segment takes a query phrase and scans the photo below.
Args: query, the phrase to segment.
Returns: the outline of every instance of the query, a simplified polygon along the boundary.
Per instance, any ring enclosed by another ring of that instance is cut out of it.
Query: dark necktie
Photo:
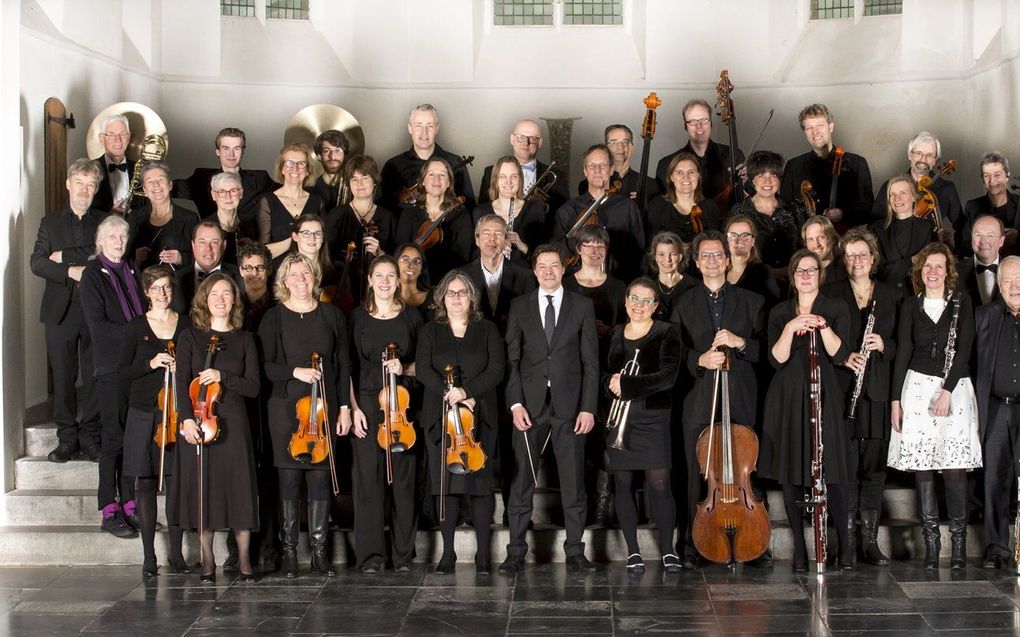
[[[989,271],[996,275],[997,272],[998,264],[985,265],[981,264],[977,264],[975,269],[977,274],[982,274],[987,271]]]
[[[547,341],[547,344],[551,345],[555,328],[555,309],[553,303],[553,295],[546,295],[548,303],[545,310],[544,329]]]
[[[210,272],[200,271],[196,271],[197,281],[200,282],[204,280],[206,278],[211,274]]]
[[[127,173],[127,163],[117,164],[110,163],[108,166],[108,170],[111,172],[117,170]]]

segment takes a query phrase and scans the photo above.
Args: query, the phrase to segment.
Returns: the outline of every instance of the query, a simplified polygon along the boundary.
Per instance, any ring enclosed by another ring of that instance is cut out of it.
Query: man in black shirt
[[[242,197],[237,210],[240,221],[245,225],[254,225],[258,200],[265,193],[279,187],[265,170],[256,170],[242,169],[240,165],[246,148],[246,134],[238,128],[228,127],[219,131],[214,142],[214,148],[220,164],[218,168],[196,168],[191,176],[185,179],[175,179],[173,187],[173,197],[192,200],[202,220],[215,214],[217,209],[211,193],[211,177],[220,172],[230,172],[240,175],[243,191]]]
[[[99,460],[101,424],[94,386],[91,338],[82,313],[79,291],[79,284],[86,261],[95,254],[96,227],[106,214],[90,206],[104,172],[96,162],[83,158],[75,161],[68,167],[66,184],[70,201],[59,211],[43,217],[30,260],[31,271],[46,281],[39,318],[44,324],[48,355],[53,374],[53,417],[57,427],[58,446],[47,456],[51,462],[66,463],[80,450],[88,460]],[[75,380],[80,367],[83,385],[84,409],[81,421],[76,420],[77,407]]]
[[[1016,498],[1016,482],[1020,444],[1015,432],[1020,428],[1020,304],[1020,257],[1011,256],[1002,260],[997,275],[1000,298],[993,303],[978,307],[975,312],[977,363],[976,394],[984,460],[984,533],[986,548],[983,564],[985,568],[1000,568],[1013,562],[1010,548],[1009,515],[1011,504]]]
[[[980,164],[981,177],[986,191],[984,195],[968,201],[964,208],[957,245],[962,256],[969,254],[970,236],[975,220],[984,215],[993,215],[1003,223],[1005,241],[1004,256],[1020,252],[1017,248],[1017,238],[1020,227],[1020,193],[1009,191],[1010,172],[1008,159],[1001,152],[993,151],[983,155]]]
[[[851,227],[868,223],[875,200],[870,169],[866,159],[859,155],[847,152],[843,154],[841,171],[835,181],[836,195],[833,202],[833,168],[837,146],[833,146],[834,117],[825,104],[813,104],[802,109],[799,115],[800,125],[811,148],[808,152],[793,158],[787,162],[780,191],[780,198],[785,201],[800,200],[801,184],[806,180],[810,182],[817,197],[817,210],[831,220],[840,233]],[[885,216],[885,199],[881,198],[883,219]]]
[[[323,169],[323,173],[309,190],[320,196],[325,203],[325,212],[350,201],[351,197],[350,189],[344,181],[343,172],[344,161],[350,149],[350,143],[347,137],[340,131],[332,129],[320,134],[315,141],[314,150],[319,159]]]
[[[665,192],[669,178],[668,169],[673,158],[682,151],[692,153],[699,158],[700,165],[702,194],[706,198],[717,199],[723,191],[727,189],[731,183],[730,160],[731,149],[728,145],[715,143],[711,138],[712,131],[711,106],[703,99],[692,99],[685,104],[682,111],[686,130],[690,140],[686,146],[662,158],[658,163],[656,170],[656,177],[660,192]],[[733,192],[723,201],[716,201],[723,214],[728,213],[735,201]],[[733,151],[735,155],[733,164],[738,166],[744,162],[744,155],[739,148]]]
[[[537,160],[537,153],[543,145],[540,125],[535,120],[526,119],[517,122],[509,137],[513,155],[521,165],[524,178],[522,187],[525,194],[529,193],[539,177],[546,173],[549,165]],[[549,210],[554,212],[570,199],[566,176],[555,166],[551,172],[556,176],[556,180],[548,192],[548,200]],[[484,169],[477,202],[482,203],[490,201],[489,190],[493,166],[489,165]],[[551,177],[545,177],[542,186]]]
[[[409,114],[408,130],[412,144],[410,149],[387,160],[382,169],[381,176],[382,181],[379,201],[380,205],[390,210],[397,211],[401,210],[400,195],[401,191],[415,184],[419,179],[422,167],[428,160],[435,156],[445,159],[454,172],[454,192],[465,198],[464,208],[469,212],[473,210],[476,202],[473,189],[466,165],[456,168],[463,160],[459,155],[445,150],[436,141],[439,128],[437,109],[432,105],[425,103],[414,107]]]
[[[630,164],[634,149],[633,133],[629,127],[623,124],[612,124],[606,127],[604,134],[604,140],[611,157],[613,168],[612,182],[621,181],[623,185],[621,193],[633,199],[640,206],[637,198],[640,181],[639,172],[632,169]],[[661,194],[657,181],[653,178],[646,175],[645,182],[646,202]],[[588,191],[588,182],[586,178],[578,185],[578,194],[582,195]]]

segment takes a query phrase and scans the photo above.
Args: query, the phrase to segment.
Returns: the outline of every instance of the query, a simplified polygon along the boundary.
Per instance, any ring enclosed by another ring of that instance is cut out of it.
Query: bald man
[[[549,166],[537,160],[537,153],[544,143],[540,126],[535,120],[527,119],[517,122],[509,136],[512,153],[522,167],[524,178],[523,189],[525,193],[529,192],[538,177],[544,173]],[[553,171],[557,174],[557,180],[549,194],[548,206],[550,211],[555,211],[570,199],[569,190],[566,177],[555,167]],[[479,204],[490,200],[488,192],[493,166],[489,165],[484,170],[479,195]]]

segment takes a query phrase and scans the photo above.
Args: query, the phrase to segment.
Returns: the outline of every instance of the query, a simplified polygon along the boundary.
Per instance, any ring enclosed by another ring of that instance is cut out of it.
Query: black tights
[[[302,480],[307,484],[308,501],[330,500],[332,493],[330,482],[330,472],[321,470],[313,470],[278,468],[280,498],[285,501],[290,500],[296,501],[300,499],[300,491]]]
[[[846,562],[851,560],[848,529],[848,492],[845,484],[827,484],[827,499],[828,511],[836,531],[841,561]],[[804,536],[804,509],[801,503],[806,491],[804,487],[783,484],[782,488],[785,507],[793,536],[794,552],[793,556],[795,561],[807,562],[807,551]]]
[[[943,479],[946,485],[950,486],[958,483],[967,484],[967,473],[965,469],[946,469],[942,471]],[[934,481],[936,472],[932,470],[915,471],[915,480],[918,482]]]
[[[491,522],[494,511],[494,498],[491,494],[480,496],[469,496],[472,508],[472,519],[475,530],[477,548],[475,558],[476,562],[488,562],[490,558],[491,530]],[[443,555],[453,554],[455,545],[455,533],[459,515],[460,495],[445,495],[445,517],[440,523],[441,532],[443,540]],[[436,501],[436,508],[438,512],[440,503],[437,496]]]
[[[644,471],[646,493],[650,495],[652,514],[659,532],[659,548],[661,555],[674,554],[673,537],[676,514],[676,509],[670,485],[670,469],[648,469]],[[636,471],[623,470],[612,472],[615,484],[615,507],[619,523],[627,545],[629,554],[640,553],[637,538],[637,524],[638,520],[636,504],[633,488],[633,478]]]
[[[137,506],[136,512],[141,522],[141,528],[140,532],[143,546],[143,556],[146,562],[156,563],[154,544],[157,513],[157,477],[138,477],[135,484],[135,495]],[[183,531],[180,526],[170,525],[168,530],[169,540],[168,560],[178,568],[185,564],[182,552],[182,543]]]

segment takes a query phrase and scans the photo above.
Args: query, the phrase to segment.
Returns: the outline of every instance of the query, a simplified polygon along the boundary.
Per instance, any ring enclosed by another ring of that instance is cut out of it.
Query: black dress
[[[266,244],[281,241],[291,237],[293,221],[300,215],[292,215],[285,205],[274,192],[267,192],[258,205],[258,234],[261,244]],[[310,214],[323,215],[324,203],[319,196],[314,193],[310,193],[300,214]]]
[[[913,216],[904,219],[893,219],[887,229],[884,221],[873,223],[870,228],[877,238],[881,257],[878,268],[877,279],[891,286],[897,290],[902,299],[913,295],[913,287],[910,277],[912,259],[925,245],[934,240],[934,231],[932,223],[926,219]]]
[[[206,530],[258,530],[258,514],[255,463],[250,426],[244,399],[257,396],[260,388],[260,371],[255,337],[248,332],[215,332],[219,337],[219,347],[213,358],[212,367],[221,373],[222,396],[216,410],[219,426],[219,439],[202,447],[204,509],[203,524]],[[175,468],[169,498],[167,510],[178,512],[178,519],[169,521],[186,529],[197,529],[197,459],[195,446],[178,436]],[[212,332],[203,332],[193,327],[181,333],[177,358],[179,424],[194,417],[189,394],[189,382],[206,368],[205,361]]]
[[[431,247],[423,250],[431,281],[437,282],[449,271],[461,267],[470,261],[474,242],[473,230],[470,214],[462,207],[450,212],[441,225],[443,240]],[[397,225],[395,243],[400,245],[414,241],[422,224],[429,221],[428,215],[424,209],[415,206],[403,209]]]
[[[670,231],[676,233],[686,243],[690,243],[697,234],[692,225],[690,215],[681,214],[669,199],[664,195],[655,198],[649,202],[647,213],[648,220],[645,235],[649,241],[660,231]],[[720,230],[721,226],[720,212],[715,202],[710,199],[703,199],[697,202],[702,211],[703,230]]]
[[[530,252],[548,240],[548,208],[543,202],[517,199],[515,203],[515,209],[513,226],[510,230],[517,232],[529,249],[529,256],[523,253],[515,247],[511,247],[510,261],[531,270]],[[473,212],[473,226],[476,226],[482,217],[494,213],[493,204],[490,200],[479,205]]]
[[[345,204],[328,211],[325,216],[325,228],[328,251],[335,265],[338,281],[343,277],[348,244],[353,242],[355,247],[345,281],[349,282],[352,297],[356,303],[362,299],[367,275],[365,271],[374,258],[371,254],[365,253],[363,241],[366,233],[366,227],[359,219],[351,204]],[[377,205],[369,224],[374,225],[375,236],[380,242],[379,254],[391,254],[395,247],[396,219],[392,212]]]
[[[657,290],[659,294],[659,305],[653,317],[659,320],[670,320],[676,303],[685,292],[700,285],[702,281],[694,276],[684,274],[676,285],[669,287],[661,283],[657,276],[651,276],[652,280],[656,282]]]
[[[497,431],[498,397],[497,388],[503,379],[505,368],[505,348],[497,328],[491,321],[483,320],[469,323],[463,337],[455,337],[448,323],[430,322],[424,325],[419,335],[415,361],[417,379],[425,386],[420,421],[425,437],[432,495],[439,495],[441,470],[445,465],[444,428],[442,424],[443,406],[442,397],[446,390],[444,369],[449,363],[455,367],[458,385],[466,391],[467,397],[476,399],[474,414],[474,435],[488,458],[484,468],[472,474],[462,475],[445,472],[444,494],[490,495],[494,486],[492,466],[495,458]]]
[[[607,448],[610,469],[615,471],[671,468],[671,417],[673,402],[673,388],[680,366],[681,345],[674,327],[670,322],[657,320],[643,337],[632,341],[624,337],[624,325],[618,325],[613,331],[609,348],[607,372],[602,375],[603,390],[611,399],[615,397],[608,390],[608,380],[634,358],[635,349],[638,353],[639,375],[621,375],[621,400],[631,400],[623,442],[625,449]]]
[[[756,262],[747,264],[740,278],[734,285],[748,291],[753,292],[763,297],[765,301],[764,306],[767,312],[786,296],[781,290],[778,282],[771,268],[763,262]]]
[[[152,210],[148,202],[144,207],[131,213],[128,218],[129,222],[129,241],[126,255],[133,259],[138,248],[146,247],[150,249],[147,258],[136,264],[142,270],[159,262],[159,253],[163,250],[178,250],[181,254],[181,263],[174,267],[185,267],[191,264],[193,259],[191,243],[194,229],[199,222],[198,215],[194,212],[175,205],[171,205],[171,218],[161,226],[155,226],[150,223]]]
[[[126,325],[121,357],[120,378],[125,387],[129,387],[128,408],[124,434],[124,447],[123,470],[125,475],[135,477],[153,477],[159,474],[159,449],[154,443],[155,428],[161,423],[162,411],[157,404],[157,396],[164,383],[164,368],[151,369],[149,362],[154,356],[167,350],[168,340],[158,338],[154,333],[146,317],[142,315],[134,318]],[[179,315],[172,339],[177,344],[181,333],[192,325],[187,315]],[[174,445],[167,445],[164,461],[164,475],[170,475],[173,464]],[[169,421],[168,426],[176,432],[178,423]]]
[[[809,334],[794,336],[789,359],[781,364],[772,356],[772,349],[786,325],[797,313],[797,299],[792,299],[775,306],[769,316],[767,345],[770,360],[777,370],[767,393],[758,473],[761,477],[773,479],[781,484],[810,487],[810,466],[812,447],[812,427],[810,421],[810,391],[808,357]],[[817,337],[818,358],[821,374],[823,413],[824,472],[826,483],[841,483],[847,480],[846,449],[849,438],[846,434],[844,419],[845,404],[832,361],[844,361],[851,351],[848,340],[844,335],[849,333],[849,311],[844,301],[819,294],[812,307],[812,313],[821,316],[842,340],[842,345],[834,357],[828,357],[821,338]]]
[[[311,367],[312,353],[319,353],[326,395],[327,414],[326,431],[333,432],[340,406],[348,405],[348,391],[350,375],[347,328],[343,314],[334,306],[319,302],[311,312],[298,313],[279,303],[265,313],[259,329],[259,339],[262,345],[266,376],[274,385],[267,412],[272,443],[274,464],[277,468],[327,471],[330,467],[328,461],[312,464],[301,463],[291,457],[289,450],[290,439],[296,428],[295,405],[299,399],[309,395],[312,386],[293,377],[293,370],[299,367]]]
[[[798,248],[800,241],[801,214],[793,204],[779,200],[771,215],[760,212],[755,208],[752,196],[733,206],[729,216],[744,215],[751,219],[757,233],[755,243],[762,262],[771,268],[786,268],[790,258]]]
[[[601,362],[605,363],[612,328],[621,322],[626,315],[624,308],[624,298],[626,286],[623,282],[609,275],[601,285],[594,287],[588,287],[580,285],[574,276],[568,276],[563,279],[563,286],[567,289],[578,293],[592,300],[595,308],[595,317],[597,324],[601,323],[607,331],[598,335]]]

